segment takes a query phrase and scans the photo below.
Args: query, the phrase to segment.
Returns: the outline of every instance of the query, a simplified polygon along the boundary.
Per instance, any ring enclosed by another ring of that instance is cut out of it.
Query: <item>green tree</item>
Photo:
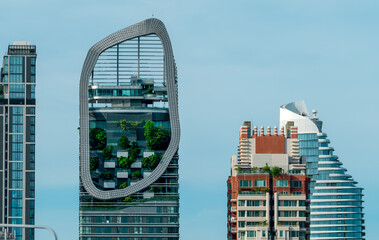
[[[111,172],[107,171],[108,172],[105,172],[99,175],[101,176],[98,176],[102,179],[106,180],[110,180],[113,179],[113,174]]]
[[[124,157],[122,156],[118,158],[118,166],[123,168],[126,169],[130,168],[132,164],[137,160],[130,157]]]
[[[133,180],[134,179],[137,179],[141,177],[141,173],[140,170],[135,170],[137,171],[132,172],[131,176]]]
[[[265,166],[261,169],[266,172],[269,172],[270,170],[270,168],[266,162],[266,166]]]
[[[161,159],[161,156],[159,156],[155,154],[154,154],[150,156],[145,158],[142,158],[141,163],[142,161],[142,165],[150,170],[155,169],[155,168],[159,163]]]
[[[101,150],[105,148],[106,146],[107,139],[105,130],[100,128],[92,128],[94,129],[90,129],[89,133],[90,143],[90,149],[93,150]]]
[[[93,171],[97,169],[98,169],[99,165],[99,159],[96,157],[91,157],[90,160],[90,170]]]
[[[129,157],[134,158],[132,159],[136,159],[138,158],[141,151],[141,150],[138,146],[138,144],[134,141],[133,141],[129,149],[128,154],[129,152]]]
[[[119,189],[122,189],[127,187],[127,182],[124,182],[119,185]]]
[[[281,168],[277,167],[273,167],[271,171],[272,177],[276,178],[277,177],[279,176],[281,172]]]
[[[105,147],[102,151],[102,153],[104,157],[105,160],[108,160],[112,158],[113,156],[112,151],[113,153],[113,149],[114,147],[112,146],[108,146],[110,147]]]
[[[127,123],[125,119],[124,119],[120,121],[120,127],[121,127],[123,131],[127,131]]]
[[[130,142],[128,138],[129,137],[123,136],[121,136],[120,141],[120,148],[123,149],[128,149],[130,146]]]
[[[123,201],[124,202],[131,202],[134,200],[129,196],[128,196],[124,198]]]
[[[169,132],[161,127],[156,127],[154,126],[154,122],[150,120],[149,120],[145,122],[144,129],[144,137],[145,135],[147,141],[147,145],[150,150],[166,150],[169,144],[170,140],[170,136]]]

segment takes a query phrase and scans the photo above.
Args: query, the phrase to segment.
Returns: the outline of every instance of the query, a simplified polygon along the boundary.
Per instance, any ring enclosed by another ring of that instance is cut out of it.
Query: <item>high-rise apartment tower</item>
[[[36,76],[36,46],[31,45],[27,42],[15,42],[14,45],[9,45],[7,54],[3,58],[1,73],[0,98],[0,180],[0,222],[11,224],[34,224],[35,196],[35,115],[36,102],[35,98]],[[9,232],[15,233],[17,240],[34,240],[34,229],[8,228]]]
[[[231,169],[231,175],[228,180],[228,239],[233,240],[274,239],[313,240],[324,239],[330,240],[365,239],[362,200],[362,188],[357,187],[356,183],[343,167],[337,156],[333,154],[334,149],[329,146],[330,142],[322,131],[322,122],[316,116],[317,111],[313,110],[313,118],[309,117],[307,109],[303,101],[283,105],[280,109],[280,128],[269,129],[265,132],[263,127],[251,129],[251,123],[246,121],[240,129],[240,142],[237,155],[232,156]]]
[[[157,19],[148,19],[110,35],[94,45],[89,51],[83,67],[80,84],[80,235],[80,240],[179,240],[178,152],[180,129],[179,124],[177,98],[177,81],[176,68],[169,36],[163,23]]]

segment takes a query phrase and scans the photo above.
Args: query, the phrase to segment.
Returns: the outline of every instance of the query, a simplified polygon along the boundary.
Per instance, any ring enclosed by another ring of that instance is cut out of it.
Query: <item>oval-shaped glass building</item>
[[[128,27],[110,35],[94,45],[89,51],[85,60],[80,81],[80,240],[104,239],[143,240],[148,239],[175,240],[179,239],[179,227],[178,160],[178,149],[180,133],[177,99],[177,74],[171,44],[166,28],[160,20],[151,18]]]

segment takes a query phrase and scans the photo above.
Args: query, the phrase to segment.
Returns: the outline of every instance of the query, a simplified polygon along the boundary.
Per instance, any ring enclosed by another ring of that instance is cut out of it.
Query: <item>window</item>
[[[303,200],[299,200],[299,206],[305,206],[305,201]]]
[[[238,206],[245,206],[245,200],[239,200],[238,202]]]
[[[247,206],[259,206],[259,200],[247,200]]]
[[[25,85],[23,84],[10,84],[9,87],[9,97],[12,98],[24,98],[25,94]]]
[[[238,214],[239,217],[245,217],[245,211],[239,211]]]
[[[286,180],[276,180],[276,187],[288,187],[288,181]]]
[[[252,186],[252,182],[248,180],[241,180],[240,183],[240,187],[251,187]]]
[[[247,231],[247,237],[256,237],[256,231]]]
[[[299,217],[305,217],[305,211],[299,211]]]
[[[262,237],[266,237],[266,231],[262,231]]]
[[[245,222],[243,221],[239,221],[238,224],[239,229],[240,228],[244,228],[245,226]]]
[[[264,180],[255,180],[254,183],[255,186],[258,187],[265,187],[266,185],[266,181]]]

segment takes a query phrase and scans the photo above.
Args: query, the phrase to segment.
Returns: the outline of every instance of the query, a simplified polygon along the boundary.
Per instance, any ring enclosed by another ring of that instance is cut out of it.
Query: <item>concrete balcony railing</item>
[[[231,212],[236,212],[237,211],[237,207],[231,207]]]
[[[117,178],[128,178],[128,172],[126,171],[118,171],[117,174]]]
[[[104,168],[115,168],[116,164],[115,165],[115,161],[104,161]]]
[[[104,189],[113,189],[115,188],[115,184],[114,180],[104,180],[103,185]]]

